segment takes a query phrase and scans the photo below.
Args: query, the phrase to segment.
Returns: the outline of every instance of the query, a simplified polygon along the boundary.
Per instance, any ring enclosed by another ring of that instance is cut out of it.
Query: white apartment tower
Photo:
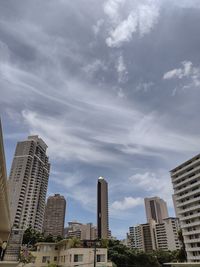
[[[172,170],[171,171],[171,177],[174,190],[174,201],[176,209],[177,215],[179,217],[183,235],[186,250],[187,254],[187,258],[188,262],[200,262],[200,153],[198,155],[180,165]]]
[[[11,222],[14,228],[25,229],[30,226],[35,229],[41,232],[43,224],[45,207],[45,201],[47,190],[50,167],[50,163],[46,154],[47,146],[42,139],[36,135],[34,136],[29,136],[27,140],[17,143],[14,158],[12,164],[9,180],[10,205],[11,211]]]
[[[149,220],[153,220],[157,223],[162,223],[165,218],[169,217],[168,213],[167,206],[166,202],[162,199],[158,197],[152,197],[150,198],[146,198],[144,199],[146,212],[147,222],[149,222]]]

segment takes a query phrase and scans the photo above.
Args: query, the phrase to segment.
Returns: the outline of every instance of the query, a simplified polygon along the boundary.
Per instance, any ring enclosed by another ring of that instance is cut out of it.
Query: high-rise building
[[[46,236],[50,234],[54,237],[60,236],[63,237],[64,233],[64,225],[65,217],[66,205],[66,201],[64,197],[59,194],[56,194],[53,196],[48,197],[46,206],[45,211],[44,224],[43,229],[44,233]]]
[[[49,174],[50,166],[48,158],[46,154],[47,146],[43,140],[36,135],[34,136],[29,136],[27,140],[19,142],[17,144],[14,157],[12,164],[9,180],[10,205],[11,211],[11,222],[14,228],[25,229],[30,226],[36,230],[42,231],[44,217],[45,205],[45,201],[48,183]]]
[[[99,177],[97,185],[97,233],[98,239],[107,239],[108,237],[109,226],[108,217],[108,185],[106,181],[103,177]]]
[[[200,262],[200,153],[198,155],[183,163],[172,170],[171,171],[171,177],[174,190],[174,199],[177,215],[179,218],[186,250],[187,256],[187,260],[190,262]]]
[[[156,243],[157,249],[166,250],[166,251],[169,250],[173,251],[174,250],[180,249],[180,243],[178,237],[178,232],[180,229],[179,221],[178,218],[170,217],[168,218],[163,219],[163,223],[155,225],[155,229]]]
[[[169,217],[168,213],[167,206],[166,202],[162,199],[158,197],[153,197],[149,198],[146,198],[144,199],[146,212],[147,222],[150,220],[154,220],[157,223],[162,223],[165,218]]]

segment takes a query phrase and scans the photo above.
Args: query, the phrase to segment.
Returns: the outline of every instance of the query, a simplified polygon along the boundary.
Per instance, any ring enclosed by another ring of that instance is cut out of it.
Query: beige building
[[[68,227],[65,228],[65,238],[70,238],[74,237],[79,239],[82,240],[95,240],[97,237],[97,230],[95,226],[94,227],[92,223],[83,224],[79,222],[75,221],[74,222],[70,222],[68,223]]]
[[[47,189],[49,174],[50,166],[48,158],[46,154],[47,146],[42,139],[37,136],[29,136],[26,141],[18,142],[16,148],[14,158],[12,164],[10,176],[9,181],[9,185],[11,216],[11,222],[14,228],[25,229],[30,226],[38,231],[42,231],[44,217],[45,205],[45,201]]]
[[[106,181],[103,177],[99,177],[97,185],[97,233],[98,239],[107,239],[108,237],[109,228],[108,201],[108,185]]]
[[[48,263],[57,265],[61,267],[66,267],[83,266],[94,267],[94,254],[95,252],[93,247],[83,248],[84,247],[76,248],[71,247],[71,240],[63,240],[57,243],[37,243],[37,251],[32,253],[36,258],[34,263],[28,265],[31,267],[47,267]],[[111,267],[113,263],[108,262],[107,255],[107,248],[96,248],[96,267]]]
[[[129,228],[129,235],[130,243],[132,248],[136,248],[145,252],[151,252],[154,250],[160,249],[165,250],[176,250],[180,248],[180,244],[178,239],[179,223],[177,218],[168,217],[170,218],[163,219],[163,223],[159,224],[157,223],[153,220],[149,220],[149,223],[144,224],[140,224],[136,226],[132,227]]]
[[[171,251],[175,250],[180,249],[180,243],[178,237],[178,232],[180,229],[179,221],[178,218],[171,217],[163,219],[163,223],[155,225],[155,229],[156,243],[157,249],[167,250],[171,250]]]
[[[53,196],[48,197],[46,206],[45,210],[44,225],[44,233],[46,236],[50,234],[54,237],[61,236],[63,237],[64,235],[64,225],[65,217],[66,205],[66,201],[64,197],[59,194],[56,194]]]
[[[169,217],[168,212],[167,206],[166,202],[162,199],[158,197],[152,197],[150,198],[146,198],[144,199],[145,205],[146,214],[147,222],[150,220],[154,220],[157,223],[162,223],[165,218]]]
[[[172,170],[171,171],[171,177],[174,190],[174,199],[176,211],[178,216],[180,220],[180,225],[182,230],[185,246],[187,254],[187,258],[188,262],[200,262],[200,153],[198,155],[183,163]]]

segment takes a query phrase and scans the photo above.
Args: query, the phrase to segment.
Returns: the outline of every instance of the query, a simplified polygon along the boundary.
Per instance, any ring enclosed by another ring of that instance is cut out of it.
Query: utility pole
[[[96,241],[95,239],[94,246],[94,267],[96,267]]]

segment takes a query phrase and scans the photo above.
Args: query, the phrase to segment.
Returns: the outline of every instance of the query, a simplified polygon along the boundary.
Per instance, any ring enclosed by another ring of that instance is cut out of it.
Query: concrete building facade
[[[177,214],[180,220],[180,225],[182,230],[187,256],[187,260],[190,262],[200,262],[200,153],[198,155],[183,163],[175,168],[170,172],[174,191],[174,201]]]
[[[65,232],[64,237],[66,238],[70,238],[74,237],[79,239],[82,240],[95,240],[97,237],[97,230],[96,226],[95,226],[91,223],[83,224],[79,222],[75,221],[74,222],[70,222],[68,223],[68,227],[65,228]]]
[[[35,229],[41,232],[43,227],[44,214],[45,208],[45,201],[49,176],[50,166],[48,158],[46,154],[47,146],[41,138],[37,136],[29,136],[26,141],[18,142],[16,148],[14,158],[12,164],[9,180],[10,205],[11,211],[11,222],[14,228],[21,229],[25,229],[30,226]]]
[[[46,236],[50,234],[54,237],[60,236],[63,237],[64,235],[64,226],[66,207],[66,201],[64,197],[59,194],[55,194],[54,196],[49,196],[47,200],[47,203],[45,209],[45,213],[43,230],[45,235]]]
[[[163,223],[159,224],[154,221],[155,220],[150,220],[149,223],[144,224],[140,224],[129,228],[129,235],[131,247],[134,248],[141,250],[148,253],[158,249],[165,250],[176,250],[180,248],[180,244],[178,238],[178,232],[180,228],[179,225],[178,220],[179,219],[170,217],[163,220]]]
[[[85,266],[94,266],[94,248],[92,247],[85,248],[85,247],[76,248],[70,247],[70,241],[64,240],[57,243],[37,243],[37,251],[33,253],[36,258],[35,263],[28,265],[31,267],[41,267],[45,266],[46,267],[49,263],[64,267]],[[98,248],[96,251],[96,267],[111,267],[113,263],[108,262],[107,253],[107,248]]]
[[[103,177],[99,177],[97,185],[97,233],[98,239],[106,239],[108,238],[109,228],[109,224],[108,205],[108,185],[106,181]]]
[[[145,205],[146,214],[147,222],[150,220],[154,220],[157,223],[162,223],[165,218],[169,217],[168,212],[167,206],[166,202],[162,199],[158,197],[152,197],[150,198],[146,198],[144,199]]]

